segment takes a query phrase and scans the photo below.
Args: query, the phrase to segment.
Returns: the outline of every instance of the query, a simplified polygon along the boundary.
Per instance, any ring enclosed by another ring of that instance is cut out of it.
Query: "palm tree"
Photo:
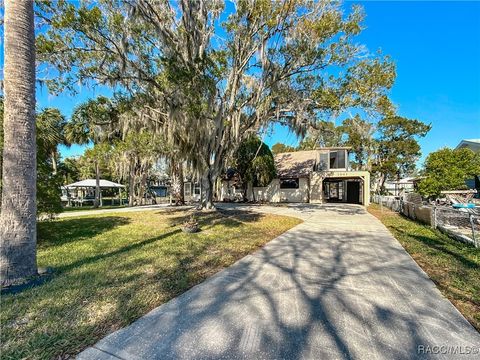
[[[58,152],[58,145],[62,144],[65,145],[69,145],[64,133],[64,130],[66,122],[64,117],[57,108],[44,108],[37,116],[37,142],[40,148],[44,151],[46,156],[50,158],[53,171],[53,175],[57,173]]]
[[[35,43],[33,1],[5,0],[4,19],[4,52],[5,56],[4,73],[4,131],[2,205],[0,217],[0,280],[3,287],[26,279],[37,274],[36,253],[36,141],[35,118]]]
[[[92,143],[99,144],[113,137],[118,136],[118,130],[115,126],[117,125],[117,111],[110,99],[102,96],[95,99],[91,99],[77,107],[73,112],[71,120],[65,125],[65,134],[66,140],[70,143],[76,143],[82,145]],[[95,172],[96,182],[94,207],[97,208],[100,204],[100,167],[95,165]]]

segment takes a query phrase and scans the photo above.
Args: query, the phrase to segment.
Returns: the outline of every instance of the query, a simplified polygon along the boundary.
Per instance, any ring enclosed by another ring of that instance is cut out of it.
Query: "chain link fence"
[[[409,218],[426,224],[445,233],[456,240],[473,245],[480,248],[480,218],[478,210],[464,209],[457,209],[447,206],[425,205],[421,203],[421,198],[412,196],[406,199],[411,201],[408,201],[391,196],[383,196],[374,194],[372,197],[372,202],[396,212],[400,213]]]

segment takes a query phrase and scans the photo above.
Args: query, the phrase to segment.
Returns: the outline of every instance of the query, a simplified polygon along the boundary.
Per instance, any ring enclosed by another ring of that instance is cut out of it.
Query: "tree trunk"
[[[248,202],[248,183],[247,181],[243,181],[242,184],[243,190],[242,188],[243,192],[242,196],[243,198],[243,202]]]
[[[35,46],[33,1],[4,0],[4,92],[5,96],[4,105],[4,136],[2,194],[2,209],[0,217],[0,283],[4,286],[19,282],[37,274],[36,253],[36,140],[35,121]]]
[[[56,175],[58,170],[57,167],[57,165],[56,152],[52,152],[51,157],[53,173],[53,175]]]
[[[385,192],[385,183],[387,178],[386,174],[383,174],[382,172],[381,176],[380,189],[379,189],[381,194],[384,194]]]
[[[171,160],[172,186],[172,195],[174,199],[176,205],[185,205],[184,190],[184,183],[183,164],[180,162],[179,164],[176,160],[172,159]]]
[[[134,176],[130,173],[128,176],[128,206],[133,206],[134,191],[135,185]]]
[[[210,170],[208,170],[202,179],[202,192],[201,205],[202,209],[212,209],[214,208],[213,199],[214,180],[212,174]]]
[[[97,160],[95,163],[95,172],[96,180],[95,189],[95,193],[94,208],[98,208],[100,204],[100,172],[99,163]]]
[[[128,183],[129,181],[128,198],[128,206],[131,207],[134,205],[134,198],[135,192],[134,194],[135,181],[135,177],[133,168],[133,164],[131,162],[129,172],[129,178]]]
[[[146,170],[142,168],[141,170],[141,174],[139,184],[139,190],[137,203],[140,205],[145,205],[145,193],[146,189],[147,175]]]

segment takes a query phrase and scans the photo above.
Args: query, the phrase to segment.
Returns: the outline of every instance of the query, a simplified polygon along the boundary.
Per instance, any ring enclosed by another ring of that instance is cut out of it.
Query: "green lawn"
[[[95,210],[116,209],[125,208],[129,205],[125,204],[123,205],[105,205],[101,207],[95,208],[94,207],[90,205],[86,206],[64,207],[63,210],[65,212],[84,211],[89,210]]]
[[[198,218],[202,231],[195,234],[184,234],[178,227],[188,216],[187,212],[171,210],[152,211],[108,214],[69,218],[48,222],[39,223],[38,265],[42,267],[49,266],[55,268],[55,275],[49,282],[15,295],[1,296],[1,359],[63,359],[78,352],[113,331],[127,325],[147,312],[192,287],[300,222],[298,219],[272,215],[212,212],[199,214]]]
[[[480,331],[480,250],[452,239],[436,230],[406,218],[385,208],[381,211],[379,205],[373,204],[369,207],[369,212],[379,218],[406,250],[436,284],[439,289],[458,309],[476,329]]]

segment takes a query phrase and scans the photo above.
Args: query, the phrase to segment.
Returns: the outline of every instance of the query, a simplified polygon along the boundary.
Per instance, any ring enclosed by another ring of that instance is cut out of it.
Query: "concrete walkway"
[[[405,359],[428,358],[462,359],[479,358],[480,335],[436,288],[433,283],[380,222],[359,206],[339,205],[302,205],[283,207],[221,205],[225,208],[283,214],[302,218],[304,222],[270,242],[259,251],[246,257],[178,297],[152,311],[131,325],[108,336],[79,355],[79,359],[366,359]]]

